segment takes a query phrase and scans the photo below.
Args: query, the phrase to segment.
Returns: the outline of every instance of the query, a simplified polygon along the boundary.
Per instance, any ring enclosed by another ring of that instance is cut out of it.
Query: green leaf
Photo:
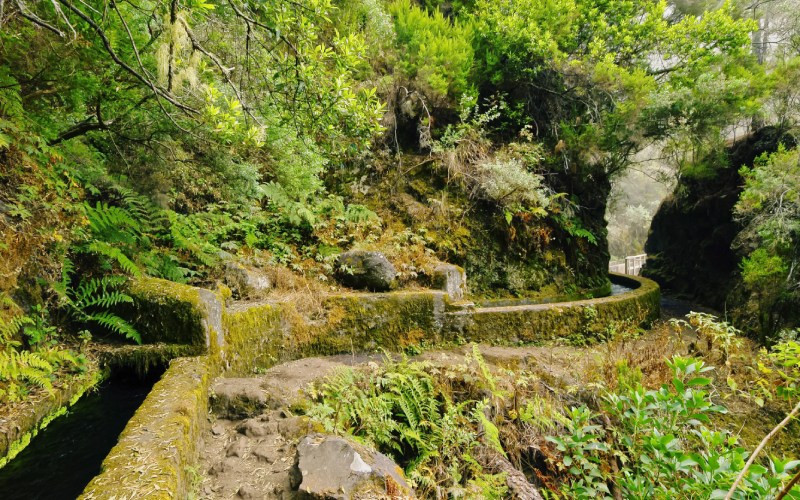
[[[688,381],[687,384],[689,386],[705,386],[710,384],[711,383],[711,379],[703,377],[697,377]]]

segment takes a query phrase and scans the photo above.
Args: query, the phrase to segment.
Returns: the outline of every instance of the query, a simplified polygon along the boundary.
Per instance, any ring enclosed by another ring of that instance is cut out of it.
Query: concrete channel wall
[[[385,350],[396,351],[411,346],[437,346],[467,342],[512,345],[541,342],[577,335],[589,335],[608,324],[623,323],[644,327],[659,317],[660,291],[656,283],[641,277],[612,275],[614,281],[634,289],[626,293],[601,298],[551,304],[478,307],[465,302],[453,302],[445,292],[434,290],[328,296],[322,303],[322,314],[310,321],[290,303],[238,303],[225,305],[226,293],[211,292],[147,277],[130,288],[137,304],[127,312],[147,342],[188,342],[205,349],[205,355],[175,359],[134,415],[103,464],[101,473],[88,485],[81,499],[184,498],[196,460],[196,438],[207,420],[209,381],[219,374],[246,375],[288,360],[317,355]]]

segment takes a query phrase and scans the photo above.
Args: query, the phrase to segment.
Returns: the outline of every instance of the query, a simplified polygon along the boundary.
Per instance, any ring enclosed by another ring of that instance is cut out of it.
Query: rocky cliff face
[[[729,297],[739,280],[738,265],[741,259],[732,248],[732,242],[741,228],[733,219],[733,209],[742,190],[742,180],[738,172],[742,165],[751,165],[756,157],[765,152],[775,151],[779,143],[789,138],[775,127],[765,127],[730,146],[722,158],[717,162],[713,171],[709,176],[682,178],[671,195],[661,205],[653,220],[645,248],[649,258],[642,274],[658,282],[666,291],[721,310],[729,305]]]
[[[380,215],[387,233],[420,235],[426,248],[435,252],[436,259],[462,266],[470,278],[469,285],[471,293],[486,296],[574,296],[599,293],[608,286],[607,264],[609,259],[605,213],[610,184],[607,178],[591,178],[578,173],[555,172],[548,176],[548,188],[555,193],[567,193],[578,207],[570,216],[554,210],[546,216],[516,214],[509,220],[501,205],[477,196],[474,189],[452,178],[440,159],[423,155],[405,155],[397,166],[397,160],[384,160],[366,182],[365,194],[355,194],[354,199]],[[399,273],[408,273],[410,269],[424,275],[433,274],[416,263],[415,256],[408,252],[392,253],[391,249],[381,248],[397,266]]]

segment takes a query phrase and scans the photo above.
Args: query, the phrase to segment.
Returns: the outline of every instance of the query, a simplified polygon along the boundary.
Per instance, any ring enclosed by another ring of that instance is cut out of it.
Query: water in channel
[[[155,380],[151,377],[144,381],[133,378],[116,377],[106,382],[96,391],[85,395],[63,416],[57,418],[41,431],[21,453],[0,471],[0,500],[29,500],[38,499],[73,500],[78,497],[92,478],[99,473],[102,461],[117,441],[119,435],[136,410],[140,406]]]

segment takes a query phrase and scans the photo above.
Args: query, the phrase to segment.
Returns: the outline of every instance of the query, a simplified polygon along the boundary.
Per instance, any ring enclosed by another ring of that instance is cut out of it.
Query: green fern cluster
[[[58,295],[61,303],[75,320],[80,322],[99,325],[110,331],[141,344],[141,337],[138,331],[129,323],[117,314],[113,313],[111,309],[122,304],[131,304],[134,300],[119,289],[126,281],[127,277],[110,275],[97,278],[90,278],[82,279],[76,287],[72,287],[72,276],[74,269],[72,262],[68,258],[62,265],[62,280],[52,286]]]
[[[21,341],[27,327],[35,326],[37,322],[29,316],[22,314],[17,310],[11,310],[11,306],[15,306],[11,300],[5,295],[0,298],[2,305],[2,314],[0,314],[0,402],[11,402],[18,401],[27,393],[30,386],[38,386],[48,391],[52,391],[52,380],[56,371],[61,367],[80,368],[83,364],[84,360],[69,350],[55,347],[41,347],[33,344],[30,350],[25,350]]]
[[[101,200],[94,204],[84,203],[81,208],[86,218],[88,229],[73,247],[74,253],[94,256],[98,262],[97,268],[110,273],[119,272],[132,276],[138,276],[144,273],[178,282],[185,282],[190,277],[198,273],[197,269],[213,267],[217,261],[216,254],[218,249],[202,238],[216,225],[212,222],[205,227],[198,227],[193,218],[160,208],[147,198],[116,182],[111,189],[113,204]]]
[[[487,484],[494,484],[472,456],[479,443],[479,428],[495,432],[489,444],[501,448],[496,428],[482,413],[482,403],[472,399],[459,402],[453,400],[442,384],[438,384],[430,372],[432,367],[426,363],[410,362],[406,359],[396,362],[388,359],[383,367],[374,366],[369,370],[345,369],[328,378],[312,391],[314,402],[308,413],[330,432],[347,433],[394,457],[404,468],[420,493],[448,492],[450,496],[490,495],[484,488]]]

